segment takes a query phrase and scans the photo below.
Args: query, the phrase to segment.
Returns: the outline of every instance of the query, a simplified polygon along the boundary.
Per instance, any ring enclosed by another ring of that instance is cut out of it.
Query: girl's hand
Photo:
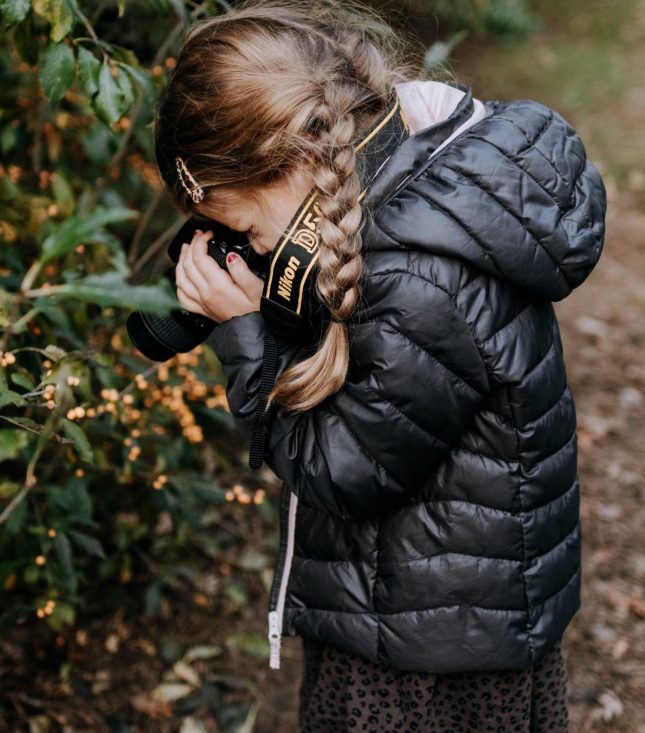
[[[239,255],[230,253],[227,258],[228,272],[219,266],[215,260],[207,254],[207,244],[214,232],[197,230],[190,245],[184,244],[176,267],[175,276],[178,299],[183,309],[206,316],[219,323],[236,316],[259,310],[264,285],[262,279],[251,272],[246,263]]]

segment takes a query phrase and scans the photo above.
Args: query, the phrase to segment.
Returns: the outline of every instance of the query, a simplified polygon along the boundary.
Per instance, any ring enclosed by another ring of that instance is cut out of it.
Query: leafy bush
[[[100,583],[108,607],[131,602],[153,612],[173,574],[172,562],[191,541],[213,558],[231,541],[228,533],[205,533],[233,497],[219,482],[219,474],[237,459],[218,361],[210,349],[202,345],[163,364],[148,361],[130,345],[124,324],[130,308],[166,313],[180,306],[167,278],[143,285],[172,263],[161,256],[181,221],[168,204],[153,163],[149,125],[163,70],[172,67],[181,24],[190,17],[218,12],[217,4],[205,3],[190,10],[174,0],[112,4],[71,0],[2,0],[0,40],[0,239],[0,463],[0,582],[5,600],[0,610],[0,633],[35,613],[57,632],[72,623],[90,588]],[[149,555],[168,563],[168,570],[151,576],[145,568]],[[262,502],[262,494],[236,493],[238,500]],[[126,591],[139,578],[145,581],[133,598]]]

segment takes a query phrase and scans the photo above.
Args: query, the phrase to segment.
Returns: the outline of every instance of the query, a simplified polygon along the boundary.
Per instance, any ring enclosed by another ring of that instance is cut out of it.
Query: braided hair
[[[393,30],[373,10],[355,0],[320,0],[313,4],[299,0],[247,0],[238,4],[232,12],[195,23],[188,31],[172,77],[160,104],[155,125],[155,147],[160,173],[180,207],[189,213],[193,204],[177,180],[174,158],[181,155],[206,193],[216,199],[218,187],[239,188],[240,171],[244,171],[244,190],[258,189],[293,171],[306,169],[317,197],[320,216],[318,226],[320,251],[317,266],[316,293],[333,316],[315,352],[281,374],[267,400],[279,404],[285,413],[297,413],[310,409],[339,390],[346,380],[349,362],[349,335],[347,323],[359,304],[364,267],[361,232],[364,212],[359,201],[361,187],[356,165],[355,143],[387,106],[394,84],[414,78],[416,67],[399,61],[404,51]],[[249,115],[249,100],[254,102]]]

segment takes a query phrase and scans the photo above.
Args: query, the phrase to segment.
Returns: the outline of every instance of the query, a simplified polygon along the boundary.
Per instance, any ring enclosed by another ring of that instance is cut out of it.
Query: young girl
[[[561,636],[580,604],[580,540],[575,411],[553,306],[587,278],[602,250],[606,201],[602,181],[574,130],[556,112],[533,101],[479,102],[462,84],[415,80],[413,69],[399,62],[393,31],[364,9],[331,0],[309,3],[255,1],[191,27],[157,114],[156,153],[161,175],[181,210],[248,234],[253,249],[277,262],[286,246],[307,246],[315,276],[315,296],[327,315],[310,344],[278,339],[276,383],[268,398],[274,412],[263,458],[283,481],[280,509],[281,544],[269,604],[270,666],[279,667],[280,634],[303,637],[305,669],[300,694],[300,726],[303,733],[342,731],[504,731],[568,731],[565,666],[560,647]],[[185,309],[208,316],[218,324],[209,338],[228,379],[227,400],[241,430],[251,436],[261,398],[264,339],[270,325],[260,308],[266,284],[233,254],[223,270],[206,252],[212,231],[204,229],[184,246],[176,270],[178,299]],[[285,289],[297,270],[298,258],[283,272]],[[398,118],[404,134],[385,135]],[[369,172],[368,148],[380,164]]]

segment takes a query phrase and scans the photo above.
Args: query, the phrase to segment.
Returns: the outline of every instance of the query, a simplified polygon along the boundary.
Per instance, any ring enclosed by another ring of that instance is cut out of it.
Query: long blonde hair
[[[218,188],[250,192],[282,180],[306,165],[322,216],[319,223],[320,250],[316,283],[317,294],[334,316],[314,354],[284,371],[269,396],[287,413],[299,413],[315,406],[344,386],[349,362],[348,328],[345,323],[360,302],[363,267],[361,228],[363,218],[354,146],[361,135],[386,108],[394,84],[415,78],[416,64],[401,61],[407,50],[392,28],[371,9],[356,1],[249,0],[238,4],[232,12],[202,20],[188,27],[174,70],[157,109],[155,124],[155,150],[160,173],[179,208],[190,214],[196,206],[179,180],[174,161],[180,155],[205,192],[205,202],[216,202]]]

